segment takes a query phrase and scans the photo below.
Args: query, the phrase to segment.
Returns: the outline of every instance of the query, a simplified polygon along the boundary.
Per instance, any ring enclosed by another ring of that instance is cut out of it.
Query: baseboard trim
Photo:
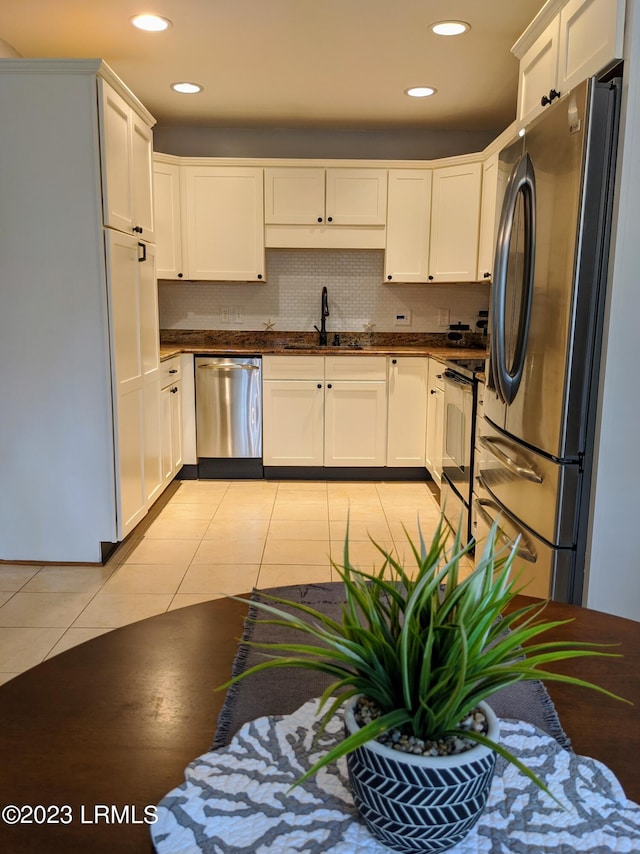
[[[264,471],[261,458],[198,458],[198,479],[264,479]]]
[[[430,477],[426,469],[422,467],[318,467],[297,466],[264,466],[264,479],[294,480],[355,481],[411,481],[426,482]]]
[[[176,480],[198,480],[198,468],[199,468],[197,464],[184,464],[175,477]]]

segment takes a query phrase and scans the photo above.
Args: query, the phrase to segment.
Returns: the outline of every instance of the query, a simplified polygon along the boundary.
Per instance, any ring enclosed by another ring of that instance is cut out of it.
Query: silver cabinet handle
[[[543,483],[543,478],[532,462],[522,455],[518,454],[506,441],[499,438],[481,436],[477,438],[480,445],[490,451],[501,464],[511,472],[521,478],[537,483]]]
[[[484,507],[490,507],[495,513],[499,515],[501,511],[498,505],[493,501],[486,499],[475,499],[474,506],[477,513],[488,527],[491,528],[495,521]],[[534,548],[528,539],[524,531],[516,526],[520,540],[518,547],[518,557],[529,562],[533,563],[537,562],[537,555]],[[508,536],[498,525],[496,529],[497,536],[506,546],[510,548],[515,544],[515,540]]]

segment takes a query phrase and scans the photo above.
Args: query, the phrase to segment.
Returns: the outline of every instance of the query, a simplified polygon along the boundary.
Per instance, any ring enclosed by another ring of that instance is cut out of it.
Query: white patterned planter
[[[400,852],[437,852],[449,850],[462,839],[479,819],[485,807],[496,762],[496,753],[480,744],[461,754],[441,757],[418,756],[394,750],[376,741],[371,741],[347,755],[347,765],[355,806],[370,832],[388,847]],[[484,703],[479,703],[489,723],[488,737],[495,741],[499,739],[499,723],[491,708]],[[355,719],[354,710],[358,698],[354,698],[345,709],[345,725],[348,733],[357,731],[359,727]]]

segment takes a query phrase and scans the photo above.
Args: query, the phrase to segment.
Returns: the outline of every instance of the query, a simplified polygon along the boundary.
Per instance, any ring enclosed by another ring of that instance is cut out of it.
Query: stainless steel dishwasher
[[[199,477],[262,477],[262,365],[260,357],[235,358],[231,357],[195,356],[196,423],[196,444]]]

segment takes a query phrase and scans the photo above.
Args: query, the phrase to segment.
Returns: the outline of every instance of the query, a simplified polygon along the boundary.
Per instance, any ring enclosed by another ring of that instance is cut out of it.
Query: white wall
[[[267,322],[275,323],[274,329],[284,331],[312,331],[314,324],[319,324],[322,286],[328,287],[330,314],[326,328],[331,332],[362,332],[365,323],[375,323],[374,332],[445,332],[448,327],[439,325],[439,309],[448,309],[451,323],[468,323],[473,330],[479,310],[488,308],[490,286],[484,283],[426,285],[389,284],[383,281],[383,250],[305,250],[267,249],[266,283],[161,282],[159,287],[160,327],[164,329],[212,329],[263,330]],[[395,326],[395,313],[411,311],[411,326]]]
[[[640,317],[640,120],[640,3],[627,2],[625,57],[625,82],[621,131],[621,157],[618,162],[617,197],[601,379],[599,428],[597,437],[593,489],[590,545],[587,564],[587,581],[584,603],[591,608],[640,621],[640,551],[637,540],[640,523],[640,398],[638,332]]]

